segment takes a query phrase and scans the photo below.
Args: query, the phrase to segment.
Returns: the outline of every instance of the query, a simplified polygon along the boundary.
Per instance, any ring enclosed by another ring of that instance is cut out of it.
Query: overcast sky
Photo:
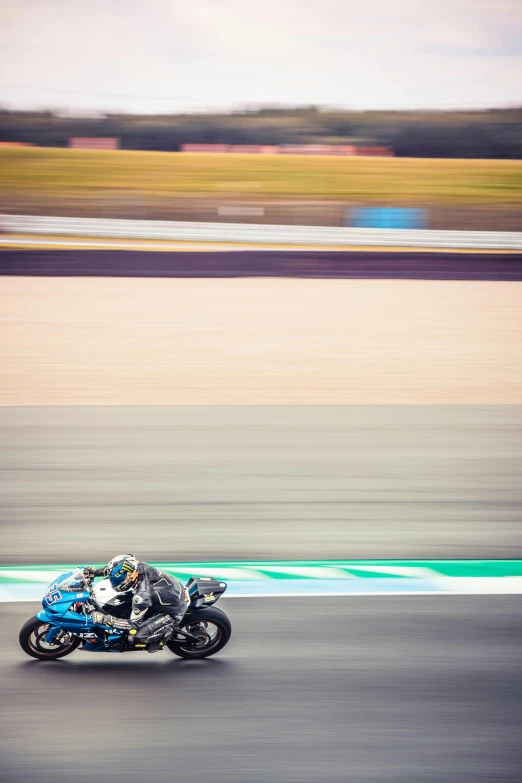
[[[199,111],[208,108],[226,109],[259,104],[315,104],[362,108],[459,108],[522,104],[522,0],[17,0],[0,0],[0,105],[7,107],[35,107],[56,109],[147,112]]]

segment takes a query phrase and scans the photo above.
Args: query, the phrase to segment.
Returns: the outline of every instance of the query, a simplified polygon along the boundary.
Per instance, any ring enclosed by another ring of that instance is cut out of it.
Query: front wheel
[[[81,642],[79,638],[67,633],[58,641],[50,644],[44,640],[51,626],[34,616],[23,625],[19,635],[19,643],[23,650],[31,657],[41,660],[55,660],[63,657],[71,653],[78,647]]]
[[[185,639],[180,635],[174,635],[168,643],[169,649],[178,656],[192,659],[205,658],[215,654],[224,648],[231,636],[231,623],[226,614],[217,607],[208,607],[187,614],[180,623],[180,628],[198,637],[198,643]]]

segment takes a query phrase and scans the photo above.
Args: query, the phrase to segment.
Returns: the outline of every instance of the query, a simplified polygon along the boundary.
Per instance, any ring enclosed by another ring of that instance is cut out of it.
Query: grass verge
[[[35,148],[0,150],[0,200],[4,205],[24,192],[44,201],[46,197],[68,200],[72,197],[84,200],[99,199],[106,191],[114,195],[138,194],[142,197],[204,196],[269,200],[298,198],[338,200],[372,204],[500,204],[513,205],[522,204],[522,161],[451,160],[397,158],[341,158],[310,156],[196,154],[130,151],[101,151]]]

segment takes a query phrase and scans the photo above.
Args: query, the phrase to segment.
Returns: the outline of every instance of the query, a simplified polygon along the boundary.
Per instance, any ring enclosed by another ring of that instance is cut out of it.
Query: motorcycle
[[[42,600],[43,610],[25,623],[20,631],[19,640],[22,649],[29,655],[40,660],[56,660],[70,654],[78,648],[86,652],[103,652],[118,653],[146,650],[147,644],[129,645],[126,632],[92,622],[91,613],[96,611],[119,618],[129,619],[132,606],[132,592],[118,593],[113,590],[108,578],[94,585],[94,579],[85,574],[82,567],[62,575],[50,584]],[[226,614],[214,605],[227,588],[227,583],[208,577],[191,577],[186,586],[190,603],[182,621],[175,628],[165,645],[171,652],[183,658],[195,659],[210,657],[224,648],[231,636],[231,623]]]

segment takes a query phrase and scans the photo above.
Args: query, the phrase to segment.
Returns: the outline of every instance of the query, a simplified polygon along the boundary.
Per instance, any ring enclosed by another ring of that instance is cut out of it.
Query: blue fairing
[[[87,642],[83,649],[90,651],[113,652],[110,648],[113,642],[118,641],[123,634],[105,626],[94,625],[90,615],[69,610],[73,604],[85,602],[91,597],[81,568],[62,575],[49,586],[42,600],[43,610],[36,615],[38,619],[50,624],[49,630],[46,636],[46,642],[52,643],[60,630],[68,631],[81,638],[92,640]],[[101,641],[93,632],[94,627],[102,628],[108,631],[105,641]]]

